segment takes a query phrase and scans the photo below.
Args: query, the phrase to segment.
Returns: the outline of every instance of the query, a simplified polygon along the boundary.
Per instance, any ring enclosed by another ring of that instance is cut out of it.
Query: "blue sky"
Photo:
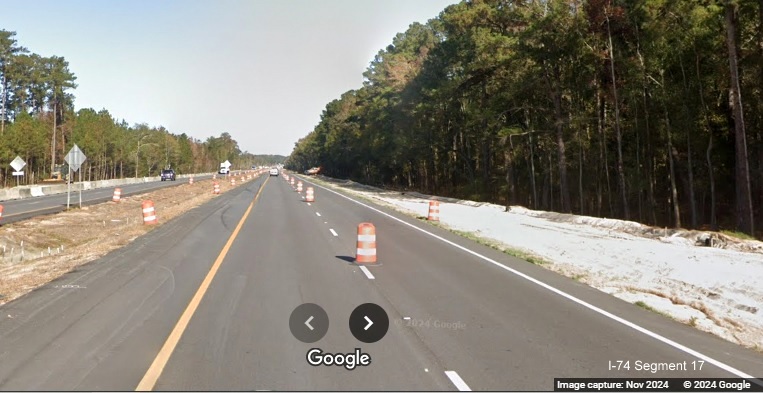
[[[315,127],[326,104],[346,91],[362,86],[362,74],[377,52],[391,43],[393,37],[414,22],[424,23],[458,0],[139,0],[37,0],[33,1],[3,1],[0,28],[16,32],[19,44],[43,56],[65,56],[77,78],[75,108],[107,109],[116,119],[165,127],[174,133],[185,133],[200,140],[227,131],[238,141],[242,149],[254,153],[289,155],[296,141]]]

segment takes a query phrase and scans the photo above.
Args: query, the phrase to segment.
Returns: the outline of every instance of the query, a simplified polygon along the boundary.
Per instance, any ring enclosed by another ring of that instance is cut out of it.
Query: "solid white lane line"
[[[315,213],[315,214],[320,217],[322,215],[318,212]]]
[[[333,235],[333,236],[338,237],[338,235],[333,229],[329,229],[330,231]]]
[[[676,349],[705,361],[713,365],[737,376],[741,378],[754,379],[755,377],[722,362],[690,348],[652,331],[584,301],[565,292],[517,270],[504,265],[492,259],[446,239],[433,233],[409,223],[373,207],[353,199],[338,192],[314,183],[310,183],[318,187],[372,210],[378,213],[428,235],[505,270],[544,288],[555,293],[588,309],[622,324],[657,340]]]
[[[458,374],[457,372],[453,371],[445,371],[446,376],[450,379],[453,384],[457,387],[459,391],[472,391],[469,387]]]
[[[371,272],[370,272],[366,266],[360,266],[361,271],[365,274],[367,278],[372,280],[375,279],[375,278]]]

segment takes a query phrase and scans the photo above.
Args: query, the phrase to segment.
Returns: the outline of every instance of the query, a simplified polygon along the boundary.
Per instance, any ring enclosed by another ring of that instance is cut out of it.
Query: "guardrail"
[[[42,185],[22,186],[4,189],[0,189],[0,201],[19,199],[64,193],[66,193],[69,188],[67,184],[57,184],[55,185]],[[94,181],[88,181],[71,183],[71,191],[88,190],[121,185],[152,182],[162,180],[159,175],[154,177],[129,178]],[[211,175],[214,173],[202,173],[200,174],[189,174],[177,175],[177,179],[186,179],[192,176],[198,176]]]

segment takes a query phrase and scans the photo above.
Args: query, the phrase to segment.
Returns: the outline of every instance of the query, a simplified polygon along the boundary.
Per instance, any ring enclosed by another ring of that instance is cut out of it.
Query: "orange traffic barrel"
[[[4,209],[3,205],[0,205],[0,221],[2,218],[2,216]]]
[[[298,181],[297,186],[297,192],[300,193],[301,193],[303,189],[303,185],[301,181]]]
[[[147,200],[142,203],[143,220],[145,225],[157,224],[158,222],[153,201]]]
[[[314,202],[314,188],[312,187],[307,187],[306,192],[306,199],[305,197],[306,202]]]
[[[121,188],[115,188],[113,194],[112,201],[115,202],[120,202],[121,198]]]
[[[218,182],[216,180],[213,185],[213,194],[220,194],[220,186]]]
[[[236,177],[231,177],[230,182],[231,185],[234,186],[235,186],[236,183],[235,178]]]
[[[372,223],[360,223],[358,226],[358,233],[356,257],[356,262],[363,263],[373,263],[377,262],[376,251],[376,239],[375,228]]]
[[[290,181],[290,182],[293,187],[295,183],[294,178],[291,178]]]
[[[194,182],[193,177],[192,175],[189,179],[189,184],[191,184],[191,186]]]
[[[429,204],[429,209],[428,216],[427,220],[432,221],[439,221],[439,201],[430,201]]]

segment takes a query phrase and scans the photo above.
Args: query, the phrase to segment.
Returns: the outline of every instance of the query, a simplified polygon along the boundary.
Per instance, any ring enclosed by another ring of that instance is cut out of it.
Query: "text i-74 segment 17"
[[[673,362],[647,362],[639,360],[634,361],[631,367],[631,360],[610,360],[608,362],[607,369],[611,371],[614,370],[623,370],[648,371],[654,373],[661,371],[701,371],[704,365],[705,361],[701,360]]]

